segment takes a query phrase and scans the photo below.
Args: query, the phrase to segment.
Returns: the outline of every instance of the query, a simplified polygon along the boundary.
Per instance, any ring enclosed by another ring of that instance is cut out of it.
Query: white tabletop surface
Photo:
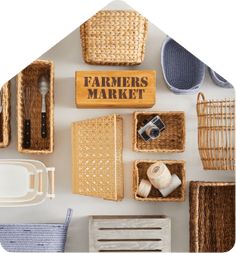
[[[15,80],[12,80],[11,90],[12,94],[12,139],[9,147],[0,150],[0,158],[23,158],[38,159],[50,167],[54,166],[56,170],[56,198],[52,200],[46,200],[42,205],[22,208],[0,208],[0,223],[45,222],[63,222],[68,207],[73,208],[74,213],[72,222],[69,228],[66,251],[88,251],[88,216],[101,214],[108,215],[143,214],[163,214],[171,217],[172,229],[172,251],[189,251],[189,214],[188,185],[187,183],[186,201],[178,203],[155,203],[134,201],[132,191],[132,162],[137,159],[180,159],[186,161],[187,182],[193,180],[214,181],[234,181],[234,171],[207,171],[203,170],[198,151],[197,136],[196,94],[188,95],[174,95],[167,87],[163,79],[160,63],[160,50],[162,42],[166,35],[151,23],[149,29],[144,62],[140,66],[132,67],[120,67],[94,66],[85,64],[82,57],[80,42],[79,28],[44,54],[40,59],[52,59],[55,64],[55,150],[53,154],[47,155],[26,155],[18,153],[16,149],[16,95]],[[142,153],[132,152],[132,114],[136,109],[75,109],[75,82],[74,78],[76,70],[112,70],[114,69],[151,69],[157,71],[157,101],[153,109],[145,109],[141,111],[185,111],[186,117],[186,148],[185,152],[177,154]],[[124,119],[124,148],[123,152],[125,176],[125,195],[123,200],[118,203],[97,198],[75,195],[71,194],[71,122],[110,114],[117,113],[122,115]],[[206,70],[206,78],[200,90],[209,98],[221,99],[234,97],[234,90],[214,86]],[[120,2],[114,2],[107,8],[120,9],[127,9],[126,5]]]

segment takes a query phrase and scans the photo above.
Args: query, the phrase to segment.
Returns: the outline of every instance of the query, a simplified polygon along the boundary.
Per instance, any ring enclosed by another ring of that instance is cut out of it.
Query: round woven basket
[[[225,79],[217,73],[210,68],[208,66],[209,75],[210,73],[211,78],[215,84],[221,87],[226,88],[233,88],[233,85],[230,83]]]
[[[205,66],[202,62],[171,38],[167,37],[162,46],[161,55],[161,64],[164,78],[167,84],[171,91],[175,93],[190,93],[198,91],[203,80],[205,75]]]

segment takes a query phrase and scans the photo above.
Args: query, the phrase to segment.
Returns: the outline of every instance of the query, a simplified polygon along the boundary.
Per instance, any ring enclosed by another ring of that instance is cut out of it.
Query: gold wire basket
[[[147,175],[147,171],[150,166],[155,163],[159,161],[156,160],[138,160],[134,162],[133,177],[133,187],[134,197],[136,200],[143,201],[169,202],[180,202],[185,200],[186,180],[185,166],[185,162],[180,160],[166,160],[160,161],[164,163],[165,163],[169,170],[170,170],[171,174],[176,174],[179,178],[181,181],[181,185],[170,194],[166,197],[163,197],[159,191],[153,187],[152,188],[150,193],[148,197],[144,198],[145,197],[141,197],[137,194],[138,188],[138,187],[142,179],[149,180]]]
[[[140,65],[144,58],[145,48],[145,43],[147,35],[147,30],[148,24],[147,20],[138,13],[134,11],[123,11],[120,10],[116,11],[100,11],[95,15],[83,24],[80,26],[80,33],[83,55],[85,62],[91,64],[114,65]]]
[[[145,152],[183,152],[185,149],[185,116],[184,112],[171,111],[169,112],[134,112],[134,128],[133,143],[133,147],[134,151]],[[147,142],[142,139],[138,133],[138,131],[142,125],[145,120],[148,120],[158,115],[163,121],[165,125],[165,129],[160,135],[157,139],[153,140]]]
[[[31,64],[19,73],[17,77],[17,112],[18,144],[17,142],[18,151],[24,153],[47,154],[53,152],[54,144],[54,65],[52,61],[42,60],[36,60]],[[46,110],[47,120],[46,124],[47,132],[47,137],[42,139],[41,134],[41,109],[42,99],[41,95],[39,91],[39,87],[38,80],[41,75],[47,75],[49,78],[49,91],[46,97]],[[31,106],[29,110],[31,125],[31,143],[30,148],[25,148],[23,144],[24,133],[25,105],[25,86],[29,86],[31,90]]]
[[[90,196],[99,197],[110,200],[122,200],[124,188],[122,153],[123,145],[123,119],[118,115],[111,115],[98,118],[72,123],[72,169],[73,193]]]
[[[2,86],[1,91],[1,105],[2,109],[0,115],[0,148],[3,148],[8,146],[10,142],[11,135],[10,122],[10,108],[11,110],[10,103],[10,82],[7,83]]]
[[[198,143],[199,151],[203,165],[205,170],[235,170],[235,101],[227,99],[223,100],[206,100],[203,93],[199,93],[197,99],[198,128]]]

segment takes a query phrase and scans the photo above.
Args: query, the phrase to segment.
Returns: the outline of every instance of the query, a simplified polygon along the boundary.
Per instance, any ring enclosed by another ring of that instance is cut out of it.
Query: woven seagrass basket
[[[100,11],[83,24],[80,26],[80,34],[84,61],[90,64],[113,65],[140,65],[144,58],[145,48],[145,44],[147,33],[148,21],[138,13],[134,11]]]
[[[68,208],[66,219],[64,223],[60,223],[30,224],[0,224],[0,243],[2,247],[6,250],[10,252],[64,252],[67,235],[68,227],[71,220],[72,214],[72,210]]]
[[[72,161],[73,193],[104,198],[110,200],[121,200],[123,197],[123,189],[124,187],[122,153],[123,145],[123,121],[121,117],[117,115],[111,115],[73,123],[72,128]]]
[[[190,194],[189,192],[190,203],[190,252],[227,252],[233,248],[235,241],[235,182],[196,182],[190,181]]]
[[[184,112],[171,112],[134,112],[134,128],[133,147],[134,151],[149,152],[183,152],[185,148],[185,116]],[[166,128],[160,135],[157,139],[145,142],[138,133],[138,131],[141,127],[144,121],[151,119],[158,115],[164,123]]]
[[[163,197],[159,191],[153,187],[152,188],[150,193],[148,197],[145,198],[138,195],[137,192],[138,187],[142,179],[148,180],[147,173],[148,168],[153,164],[159,161],[155,160],[139,160],[134,162],[133,177],[133,187],[134,197],[136,200],[145,201],[169,202],[180,202],[185,200],[186,179],[185,172],[185,161],[167,160],[160,161],[164,163],[165,163],[169,170],[170,170],[171,174],[176,174],[182,182],[181,186],[180,186],[166,197]]]
[[[4,84],[1,91],[1,102],[2,110],[0,114],[0,148],[3,148],[8,146],[9,145],[11,136],[10,121],[10,84],[9,82],[5,84]]]
[[[17,143],[18,151],[24,153],[47,154],[53,152],[54,140],[54,65],[52,61],[42,60],[36,60],[31,64],[19,73],[17,77],[17,125],[18,141]],[[46,120],[47,137],[42,139],[41,134],[41,112],[42,100],[39,88],[38,80],[41,75],[45,75],[49,77],[49,91],[46,96],[46,112],[47,122]],[[31,90],[31,98],[32,100],[29,112],[30,116],[31,124],[31,143],[30,148],[25,148],[23,144],[24,134],[24,130],[25,110],[26,112],[25,103],[25,86],[29,86]]]
[[[207,170],[235,170],[235,101],[227,99],[223,100],[206,100],[203,93],[199,93],[197,100],[198,128],[198,143],[199,151],[204,169]]]

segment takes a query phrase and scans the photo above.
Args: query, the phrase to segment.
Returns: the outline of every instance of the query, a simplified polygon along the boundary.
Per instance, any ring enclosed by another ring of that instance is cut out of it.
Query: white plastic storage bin
[[[55,198],[54,189],[54,174],[55,168],[47,168],[42,162],[34,160],[20,160],[15,159],[11,160],[7,160],[3,159],[5,160],[0,160],[0,207],[12,207],[25,206],[36,205],[41,203],[47,198]]]

